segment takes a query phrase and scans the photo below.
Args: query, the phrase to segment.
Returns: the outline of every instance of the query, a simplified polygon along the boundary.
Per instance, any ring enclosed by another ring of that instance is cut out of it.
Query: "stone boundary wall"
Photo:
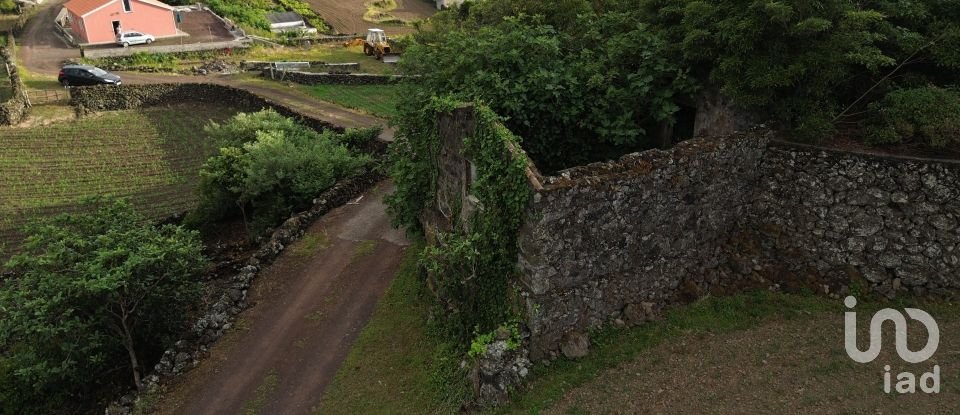
[[[80,87],[71,88],[71,104],[79,116],[105,111],[125,110],[156,106],[170,105],[188,102],[237,106],[246,111],[256,111],[266,108],[272,109],[285,116],[294,118],[312,128],[319,130],[330,129],[341,133],[344,129],[331,123],[311,117],[284,105],[239,88],[214,84],[187,83],[183,84],[158,84]]]
[[[906,290],[920,296],[960,287],[960,162],[852,153],[784,143],[776,143],[770,146],[760,170],[761,177],[750,212],[734,240],[733,268],[779,285],[783,289],[812,288],[821,293],[837,297],[846,295],[851,284],[891,297]],[[750,263],[755,270],[749,271],[738,263]]]
[[[125,48],[120,47],[106,48],[81,48],[81,56],[90,59],[129,56],[138,53],[178,53],[247,48],[251,46],[251,41],[244,39],[236,39],[238,40],[216,42],[198,43],[190,43],[182,45],[148,46],[138,46],[134,48],[129,47]]]
[[[326,85],[330,84],[347,85],[382,85],[395,83],[402,79],[402,76],[394,75],[358,74],[343,74],[317,73],[297,71],[283,71],[267,68],[262,71],[262,76],[266,78],[291,82],[307,85]]]
[[[26,116],[30,105],[26,93],[26,88],[21,77],[11,48],[15,41],[13,34],[8,34],[7,38],[10,45],[3,47],[0,51],[0,56],[9,72],[8,74],[11,84],[11,98],[0,105],[0,125],[18,125]]]
[[[566,170],[543,180],[543,188],[536,192],[526,222],[519,235],[521,279],[526,305],[526,322],[531,334],[531,359],[537,360],[563,352],[568,357],[580,357],[587,331],[610,322],[642,323],[665,306],[678,300],[693,287],[709,287],[718,284],[722,277],[716,270],[727,260],[719,247],[725,244],[741,218],[751,212],[754,186],[760,178],[758,173],[770,134],[755,132],[717,138],[700,138],[686,141],[667,151],[653,150],[627,155],[615,162],[591,164]]]

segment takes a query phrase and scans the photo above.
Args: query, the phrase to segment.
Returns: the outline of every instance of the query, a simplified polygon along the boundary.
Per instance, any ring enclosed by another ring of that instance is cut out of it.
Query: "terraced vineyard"
[[[223,121],[238,111],[228,107],[191,105],[108,113],[89,118],[32,128],[0,128],[0,243],[7,246],[6,251],[14,250],[23,238],[18,229],[32,217],[76,210],[80,202],[92,196],[105,195],[128,197],[147,214],[158,219],[188,210],[196,203],[195,189],[199,167],[217,148],[206,140],[203,127],[211,121]]]

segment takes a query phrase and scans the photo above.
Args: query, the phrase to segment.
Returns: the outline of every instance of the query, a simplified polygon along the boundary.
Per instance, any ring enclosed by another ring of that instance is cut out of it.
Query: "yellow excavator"
[[[368,56],[374,56],[385,63],[395,63],[399,61],[400,54],[395,51],[390,40],[382,29],[368,29],[367,36],[363,45],[364,54]]]

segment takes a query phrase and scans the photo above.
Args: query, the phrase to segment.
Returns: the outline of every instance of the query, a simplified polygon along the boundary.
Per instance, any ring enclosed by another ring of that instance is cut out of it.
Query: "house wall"
[[[83,23],[81,18],[72,12],[68,11],[70,27],[72,31],[77,37],[76,41],[79,43],[88,43],[85,32]]]
[[[89,14],[83,18],[84,34],[80,36],[85,38],[84,42],[90,44],[114,43],[116,39],[111,22],[119,20],[123,31],[137,31],[152,35],[158,38],[175,36],[178,34],[174,15],[172,11],[134,0],[131,0],[131,12],[123,12],[123,5],[121,0],[117,0],[103,8]]]

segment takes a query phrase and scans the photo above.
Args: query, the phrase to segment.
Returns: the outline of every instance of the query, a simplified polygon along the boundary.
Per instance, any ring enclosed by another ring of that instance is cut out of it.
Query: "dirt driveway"
[[[64,60],[79,58],[80,54],[79,50],[71,47],[56,34],[54,20],[60,7],[67,0],[50,0],[42,5],[38,14],[27,23],[20,38],[16,39],[18,43],[18,62],[22,63],[29,71],[55,76]]]
[[[404,26],[372,23],[364,20],[363,16],[367,9],[366,3],[372,0],[306,0],[319,15],[332,26],[334,30],[344,34],[364,34],[367,29],[377,27],[384,29],[390,36],[412,32],[412,27]],[[407,21],[412,21],[432,16],[436,11],[434,2],[423,0],[396,0],[397,6],[391,13],[398,18]]]
[[[289,247],[275,263],[261,272],[250,291],[252,307],[239,315],[234,329],[212,348],[210,356],[176,383],[157,406],[157,414],[308,414],[319,401],[322,393],[345,358],[354,340],[369,318],[376,304],[393,278],[408,243],[402,232],[392,229],[381,199],[393,189],[385,182],[365,194],[359,202],[336,209],[312,225],[301,240]]]

